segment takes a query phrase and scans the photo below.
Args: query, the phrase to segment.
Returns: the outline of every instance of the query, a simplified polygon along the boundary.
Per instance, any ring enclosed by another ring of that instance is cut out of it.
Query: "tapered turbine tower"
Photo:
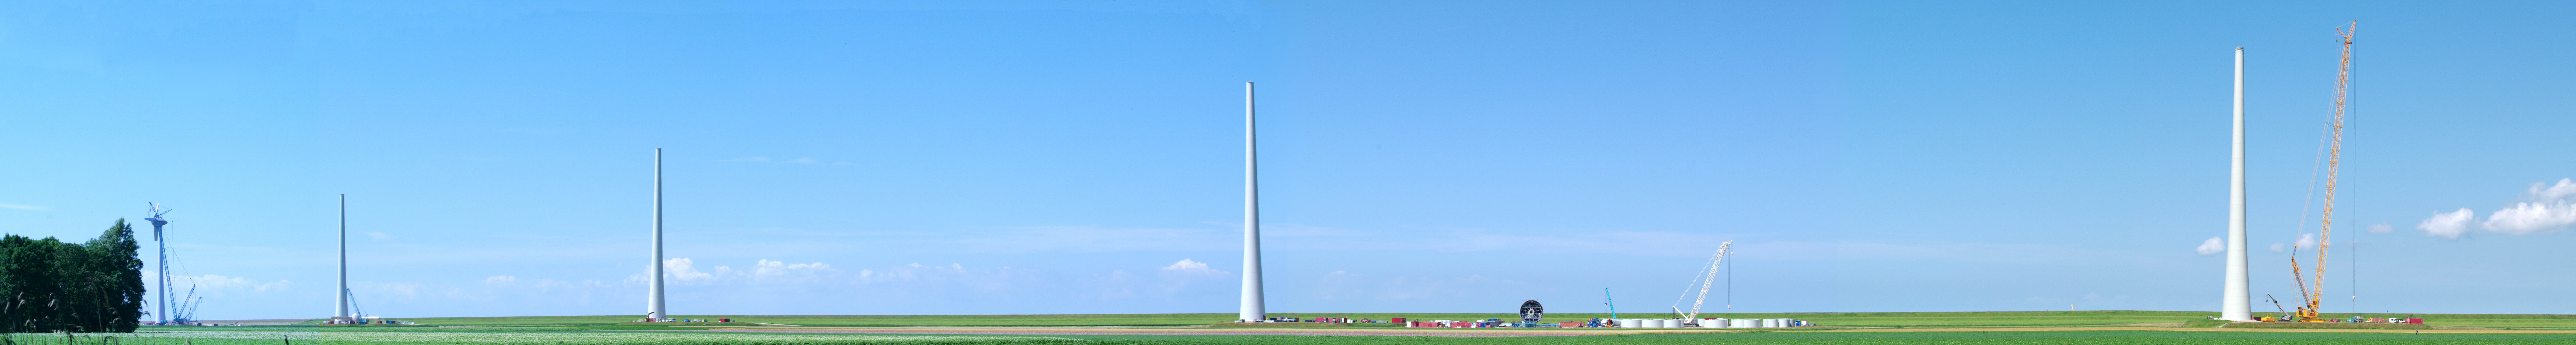
[[[664,281],[665,269],[663,264],[662,221],[662,149],[657,147],[654,152],[654,164],[651,248],[652,260],[650,264],[652,277],[649,282],[647,308],[646,314],[648,321],[660,321],[668,316],[665,307],[665,290]]]
[[[152,224],[154,237],[158,253],[159,267],[157,277],[158,287],[157,291],[159,312],[155,314],[155,324],[166,324],[169,313],[170,269],[163,228],[169,222],[164,216],[169,210],[163,210],[154,203],[147,203],[148,209],[152,217],[145,219]]]
[[[348,286],[348,272],[346,224],[346,195],[341,193],[339,203],[339,249],[338,272],[338,285],[335,301],[335,310],[333,319],[338,322],[345,322],[356,321],[350,307],[352,297]]]
[[[2233,110],[2234,118],[2229,227],[2227,252],[2228,256],[2223,290],[2221,319],[2237,321],[2255,321],[2251,315],[2250,291],[2248,285],[2248,263],[2246,241],[2246,180],[2244,64],[2243,47],[2237,47],[2235,54],[2234,93]]]
[[[1255,135],[1253,83],[1247,81],[1245,110],[1246,120],[1246,150],[1244,231],[1245,233],[1242,290],[1239,321],[1254,322],[1265,320],[1264,303],[1260,257],[1257,185],[1257,155]]]

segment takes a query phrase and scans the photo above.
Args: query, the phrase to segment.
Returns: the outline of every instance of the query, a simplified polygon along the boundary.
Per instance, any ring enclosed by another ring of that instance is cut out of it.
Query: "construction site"
[[[0,68],[10,166],[0,176],[0,345],[1163,344],[2165,344],[2558,344],[2576,335],[2576,298],[2545,293],[2575,283],[2548,257],[2576,240],[2576,164],[2556,158],[2576,120],[2555,96],[2576,90],[2576,32],[2556,18],[2576,3],[2426,3],[1448,2],[1249,2],[230,3],[120,4],[20,3],[0,26]]]

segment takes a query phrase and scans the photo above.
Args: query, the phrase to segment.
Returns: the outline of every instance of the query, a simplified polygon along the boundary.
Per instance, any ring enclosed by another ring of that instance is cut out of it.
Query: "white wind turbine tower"
[[[2235,52],[2234,93],[2233,109],[2234,121],[2229,216],[2228,255],[2223,291],[2220,319],[2236,321],[2252,321],[2250,294],[2248,283],[2248,263],[2246,241],[2246,222],[2245,123],[2244,64],[2243,47],[2238,47]]]
[[[665,297],[662,232],[662,148],[654,148],[654,163],[651,248],[652,260],[650,264],[652,276],[649,282],[647,308],[646,316],[648,321],[660,321],[668,316],[665,307]]]
[[[339,197],[339,234],[338,283],[337,293],[335,297],[335,311],[332,318],[337,322],[345,322],[356,321],[351,312],[351,296],[347,278],[348,272],[346,224],[346,195],[342,193]]]
[[[1241,322],[1256,322],[1266,320],[1264,304],[1260,258],[1258,205],[1257,200],[1257,164],[1254,118],[1254,83],[1246,82],[1245,106],[1246,128],[1245,212],[1244,229],[1245,233],[1242,290],[1239,318]]]
[[[156,324],[166,324],[169,313],[169,306],[170,268],[166,246],[166,241],[163,234],[163,227],[170,222],[163,215],[173,210],[163,210],[154,203],[147,203],[148,209],[152,217],[145,219],[153,225],[154,238],[158,252],[159,269],[157,274],[158,286],[159,312],[155,314]]]

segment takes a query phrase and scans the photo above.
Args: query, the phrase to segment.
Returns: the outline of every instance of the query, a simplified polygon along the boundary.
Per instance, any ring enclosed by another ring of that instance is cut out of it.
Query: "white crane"
[[[1709,267],[1705,273],[1698,296],[1690,310],[1685,313],[1679,310],[1678,306],[1674,306],[1675,311],[1687,322],[1695,323],[1709,291],[1715,284],[1715,279],[1721,268],[1724,258],[1730,253],[1732,241],[1727,241],[1722,243],[1713,258]]]

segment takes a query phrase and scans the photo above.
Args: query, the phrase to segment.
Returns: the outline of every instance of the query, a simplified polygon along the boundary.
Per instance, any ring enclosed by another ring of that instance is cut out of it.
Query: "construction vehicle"
[[[1686,312],[1679,309],[1677,305],[1673,307],[1676,313],[1680,315],[1681,319],[1688,323],[1695,323],[1699,322],[1698,316],[1709,291],[1716,283],[1715,279],[1721,268],[1724,258],[1730,253],[1732,241],[1721,242],[1720,247],[1713,256],[1711,264],[1705,273],[1697,298],[1693,304],[1693,308]]]
[[[2328,249],[2331,243],[2331,229],[2339,168],[2339,163],[2348,87],[2353,32],[2357,30],[2357,20],[2348,28],[2336,28],[2342,43],[2342,51],[2333,106],[2332,142],[2327,161],[2327,173],[2322,214],[2322,221],[2317,244],[2317,257],[2312,277],[2297,262],[2294,254],[2290,260],[2294,274],[2306,303],[2292,315],[2300,322],[2332,322],[2320,317],[2321,302]],[[2313,285],[2309,284],[2313,277]]]

